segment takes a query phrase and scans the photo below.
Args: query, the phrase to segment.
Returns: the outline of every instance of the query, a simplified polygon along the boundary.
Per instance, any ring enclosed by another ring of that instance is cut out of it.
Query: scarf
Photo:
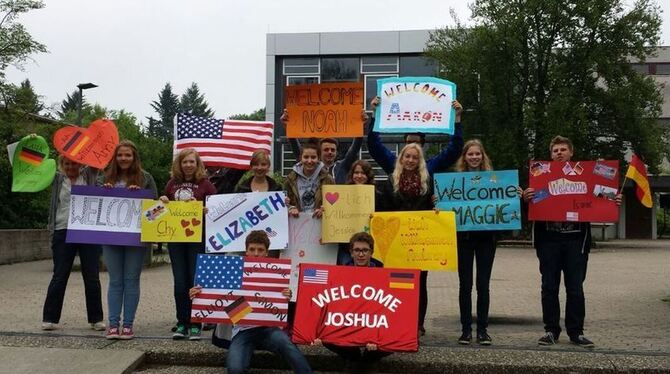
[[[400,176],[399,183],[399,192],[406,196],[406,197],[413,198],[420,196],[421,192],[421,180],[418,171],[407,171],[403,170]]]

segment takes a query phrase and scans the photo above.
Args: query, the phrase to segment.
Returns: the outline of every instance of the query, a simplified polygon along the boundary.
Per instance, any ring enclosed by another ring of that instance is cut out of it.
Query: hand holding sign
[[[43,190],[52,183],[56,170],[56,164],[55,160],[47,158],[49,153],[49,148],[46,141],[42,136],[25,136],[17,145],[13,155],[13,171],[12,192],[37,192]]]
[[[103,169],[109,163],[113,156],[114,149],[119,142],[119,138],[117,129],[113,121],[104,119],[100,119],[91,123],[88,128],[84,128],[73,126],[69,126],[59,129],[54,135],[53,141],[57,151],[65,157],[79,163],[91,166],[98,169]]]

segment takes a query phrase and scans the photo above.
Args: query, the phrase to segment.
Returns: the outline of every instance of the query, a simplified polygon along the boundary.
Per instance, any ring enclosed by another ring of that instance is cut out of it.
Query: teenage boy
[[[583,347],[594,347],[594,343],[584,336],[585,300],[583,285],[586,275],[587,265],[591,242],[591,231],[589,222],[555,222],[533,221],[534,244],[539,261],[541,276],[541,295],[543,318],[546,333],[538,341],[538,345],[552,345],[557,343],[561,332],[559,292],[562,272],[564,278],[566,293],[565,327],[571,342]],[[557,136],[552,139],[549,148],[552,161],[569,162],[573,154],[573,145],[570,139],[561,136]],[[534,188],[528,188],[523,193],[523,199],[531,204],[535,194]],[[616,205],[621,205],[621,195],[616,195]]]
[[[271,351],[281,356],[296,373],[312,373],[310,366],[302,353],[291,341],[284,331],[276,327],[233,325],[232,330],[232,337],[229,343],[226,361],[227,373],[231,374],[244,373],[249,368],[254,349],[259,349]],[[268,257],[270,241],[265,231],[261,230],[250,231],[245,241],[246,252],[244,256],[253,257]],[[218,325],[213,338],[214,345],[225,347],[227,342],[221,342],[221,336],[216,336],[220,326],[225,331],[225,325]],[[201,287],[197,286],[190,290],[191,299],[195,297],[201,292]],[[291,296],[291,289],[286,289],[281,292],[288,300]]]
[[[364,370],[366,368],[355,368],[354,365],[373,366],[382,358],[392,354],[388,352],[379,351],[376,344],[368,343],[363,348],[361,353],[361,347],[345,347],[326,343],[322,343],[320,339],[317,339],[311,344],[316,345],[322,345],[339,356],[345,361],[345,370],[350,371],[358,369]],[[383,267],[382,262],[376,262],[372,260],[372,255],[374,251],[374,240],[372,236],[365,232],[360,232],[353,235],[350,239],[349,248],[352,260],[344,266],[371,267]]]

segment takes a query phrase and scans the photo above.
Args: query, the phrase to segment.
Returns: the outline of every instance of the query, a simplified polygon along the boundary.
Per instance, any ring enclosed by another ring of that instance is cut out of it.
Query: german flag
[[[237,324],[241,320],[253,310],[250,304],[246,301],[245,297],[242,296],[227,306],[224,310],[228,315],[230,319],[233,324]]]
[[[648,208],[652,207],[653,202],[651,193],[645,164],[642,161],[636,154],[633,154],[632,158],[627,171],[625,177],[633,180],[636,185],[636,197],[640,200],[641,204]]]
[[[63,148],[63,151],[71,156],[76,156],[85,144],[89,142],[89,137],[85,135],[80,131],[77,131],[72,137],[65,145]]]
[[[19,159],[25,162],[34,166],[39,166],[45,157],[45,154],[31,149],[26,148],[22,148],[21,152],[19,154]]]
[[[395,272],[391,272],[390,275],[389,284],[389,288],[412,289],[414,289],[414,273]]]

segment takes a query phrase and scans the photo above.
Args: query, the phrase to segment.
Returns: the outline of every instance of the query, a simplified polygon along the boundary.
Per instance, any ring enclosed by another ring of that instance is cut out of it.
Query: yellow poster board
[[[322,185],[323,200],[322,235],[321,239],[323,243],[348,243],[352,235],[358,232],[369,231],[370,215],[375,211],[375,190],[373,185]]]
[[[172,201],[166,204],[160,201],[144,199],[142,201],[141,224],[141,242],[198,242],[202,241],[202,231],[204,222],[203,217],[203,205],[202,201],[191,201],[187,202],[177,201]]]
[[[371,233],[375,241],[373,257],[383,262],[385,268],[402,268],[426,270],[451,271],[457,271],[458,266],[455,215],[453,211],[442,211],[438,214],[434,211],[413,211],[411,212],[394,212],[374,213],[370,223]]]

